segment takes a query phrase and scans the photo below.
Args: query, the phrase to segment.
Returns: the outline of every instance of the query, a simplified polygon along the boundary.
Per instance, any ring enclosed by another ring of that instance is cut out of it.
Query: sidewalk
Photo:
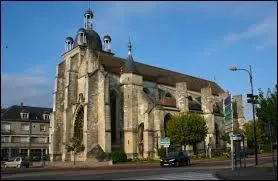
[[[259,165],[255,167],[253,166],[245,168],[240,168],[239,170],[235,169],[236,170],[232,171],[231,168],[227,169],[225,169],[215,172],[214,175],[216,177],[223,180],[277,180],[277,172],[276,175],[276,179],[274,179],[274,176],[272,164],[268,163],[269,164]]]

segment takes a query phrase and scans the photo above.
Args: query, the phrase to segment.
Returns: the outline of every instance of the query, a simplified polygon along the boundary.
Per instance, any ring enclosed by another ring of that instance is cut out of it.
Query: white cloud
[[[24,73],[29,74],[40,74],[40,75],[45,73],[45,68],[43,66],[39,65],[35,65],[35,66],[30,67],[25,70],[24,69]]]
[[[277,12],[275,12],[262,20],[252,25],[244,30],[239,32],[233,33],[227,35],[222,39],[215,41],[215,42],[203,51],[206,56],[210,56],[216,54],[216,53],[229,45],[235,44],[244,41],[254,41],[255,43],[254,48],[257,49],[263,49],[269,47],[277,47]]]
[[[263,40],[263,43],[257,46],[261,46],[263,45],[264,47],[277,45],[277,39],[276,40],[275,36],[277,37],[277,22],[276,13],[275,13],[270,16],[266,17],[264,20],[253,25],[246,30],[238,33],[233,33],[224,37],[224,41],[228,41],[229,42],[234,41],[234,42],[243,40],[257,38],[255,39],[261,40],[259,39]]]
[[[51,79],[50,81],[47,77],[40,75],[33,75],[24,73],[22,74],[11,74],[1,73],[1,106],[6,107],[16,104],[18,104],[23,101],[25,105],[40,106],[44,106],[51,107],[52,93],[52,86],[53,84]]]

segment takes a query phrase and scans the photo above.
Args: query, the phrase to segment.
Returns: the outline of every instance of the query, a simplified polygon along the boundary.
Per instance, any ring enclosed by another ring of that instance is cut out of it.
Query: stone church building
[[[56,67],[56,75],[53,96],[53,112],[51,116],[49,139],[50,143],[49,152],[52,161],[58,160],[69,161],[73,159],[72,154],[66,151],[66,146],[73,136],[79,136],[85,147],[84,152],[80,153],[76,159],[85,161],[94,156],[95,150],[99,150],[108,155],[115,150],[123,150],[130,159],[137,155],[139,158],[156,157],[159,146],[159,138],[166,136],[165,127],[171,116],[181,112],[194,112],[204,116],[209,129],[206,140],[198,145],[198,149],[205,149],[209,142],[212,143],[212,149],[218,149],[225,148],[226,144],[219,138],[225,128],[223,115],[221,113],[223,100],[228,94],[214,82],[207,80],[145,64],[133,60],[131,42],[128,41],[127,58],[118,58],[111,50],[111,38],[108,34],[102,38],[93,29],[93,14],[91,10],[87,10],[84,15],[84,27],[79,29],[75,38],[66,37],[65,51],[62,56],[62,60]],[[234,125],[241,126],[244,122],[241,96],[234,96]]]

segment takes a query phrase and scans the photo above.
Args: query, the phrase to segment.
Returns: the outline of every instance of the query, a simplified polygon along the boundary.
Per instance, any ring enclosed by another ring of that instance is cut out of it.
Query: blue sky
[[[175,71],[214,81],[220,85],[225,91],[229,90],[233,95],[243,94],[245,100],[245,95],[250,92],[248,73],[242,71],[232,72],[228,70],[229,66],[237,66],[241,68],[247,68],[252,65],[254,81],[254,89],[257,94],[259,89],[273,88],[277,81],[277,4],[273,2],[146,2],[118,2],[91,2],[90,6],[94,13],[93,28],[102,38],[106,33],[112,37],[112,51],[119,57],[126,57],[128,39],[130,35],[133,46],[133,57],[137,61]],[[49,2],[40,1],[36,2],[1,2],[1,106],[6,107],[23,102],[27,105],[52,107],[52,95],[56,66],[59,62],[64,49],[64,41],[67,36],[75,37],[77,30],[83,26],[83,13],[89,6],[89,2],[68,1],[62,2]],[[244,103],[246,119],[251,119],[250,105]]]

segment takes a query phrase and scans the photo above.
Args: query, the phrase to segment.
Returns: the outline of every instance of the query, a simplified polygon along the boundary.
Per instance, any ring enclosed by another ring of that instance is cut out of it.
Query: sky
[[[223,90],[228,91],[233,95],[243,95],[245,118],[248,120],[252,119],[251,106],[246,103],[246,94],[251,92],[248,73],[243,71],[229,72],[229,66],[247,69],[252,66],[254,93],[258,95],[258,88],[265,91],[269,88],[273,89],[277,81],[277,2],[255,1],[246,2],[240,1],[206,2],[180,1],[176,2],[158,1],[127,2],[115,1],[83,1],[63,1],[51,2],[43,1],[25,2],[1,1],[1,107],[8,107],[12,105],[19,105],[21,101],[26,105],[33,106],[52,107],[52,96],[54,84],[56,65],[61,62],[61,56],[64,51],[64,43],[67,36],[75,37],[78,29],[83,27],[83,14],[90,7],[94,14],[93,29],[102,37],[108,33],[112,39],[112,52],[118,57],[127,57],[127,44],[130,36],[133,47],[132,53],[135,61],[175,71],[216,82]]]

